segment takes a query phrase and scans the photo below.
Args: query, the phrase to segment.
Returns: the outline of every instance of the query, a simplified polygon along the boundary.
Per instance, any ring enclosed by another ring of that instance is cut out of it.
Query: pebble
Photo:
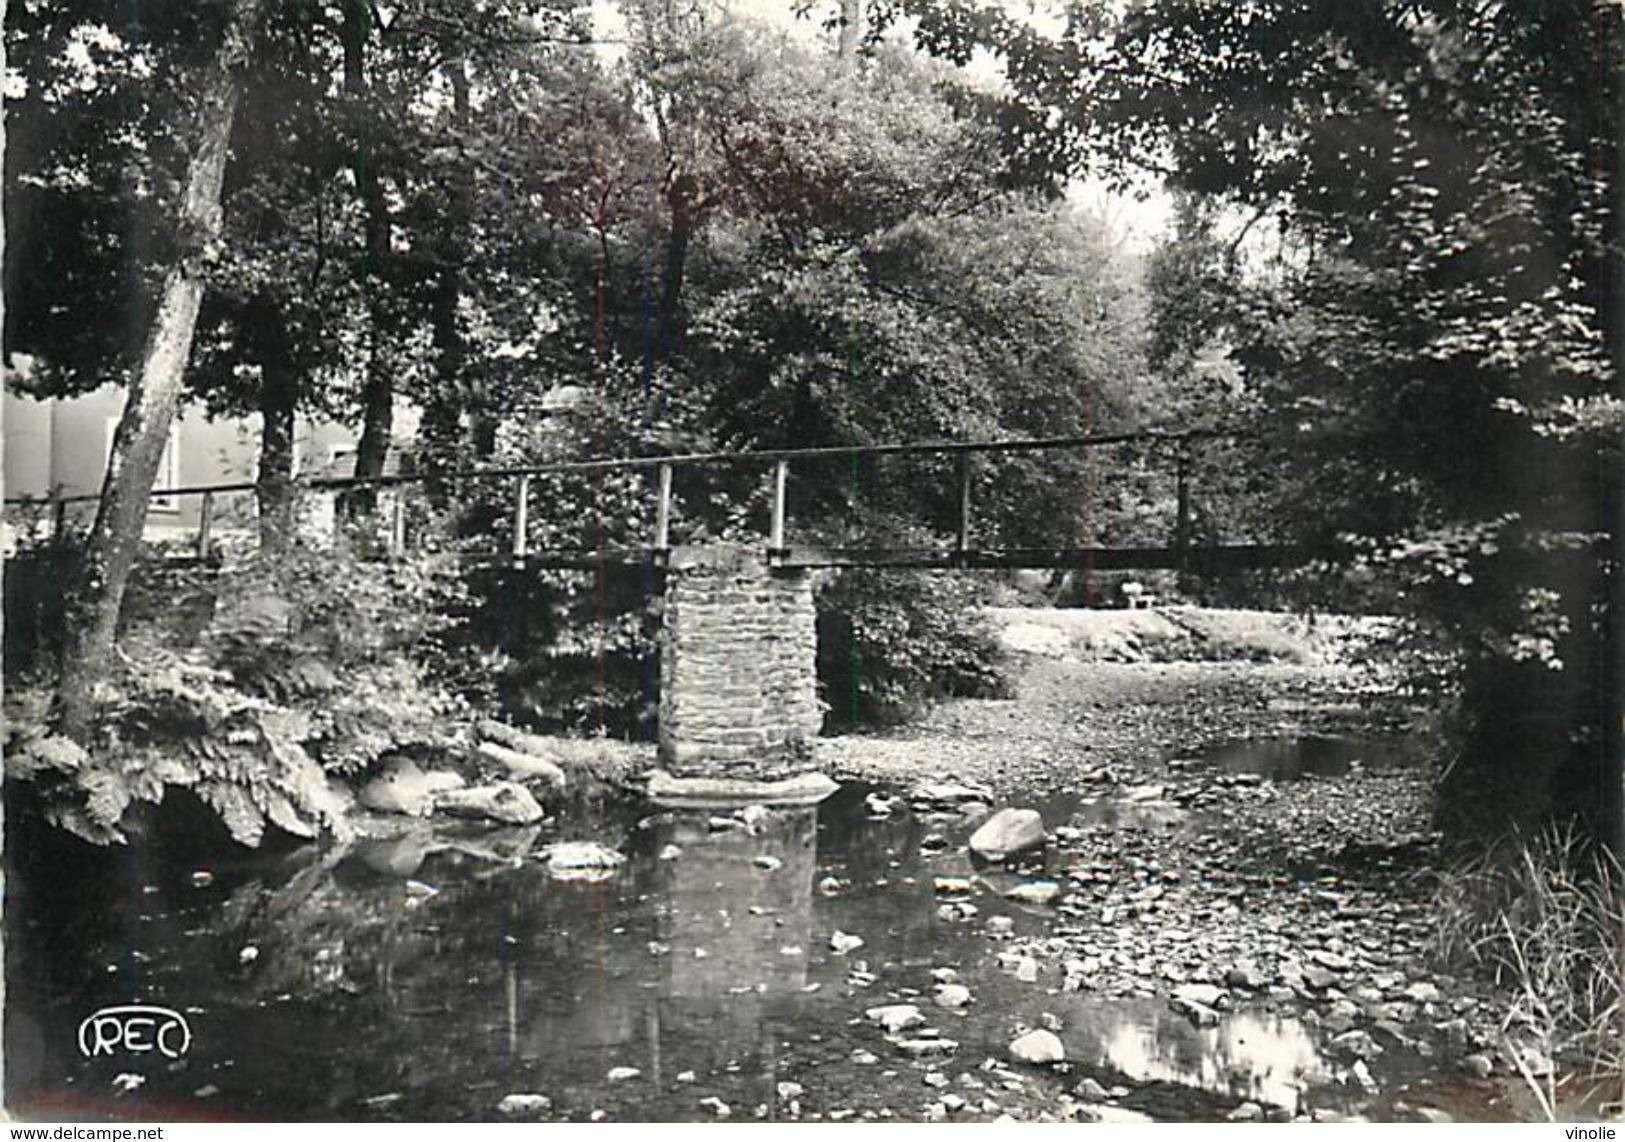
[[[1169,1001],[1171,1008],[1188,1019],[1195,1027],[1202,1028],[1217,1026],[1220,1020],[1219,1013],[1212,1008],[1192,1000],[1175,998]]]
[[[1060,1039],[1051,1030],[1040,1029],[1029,1031],[1015,1039],[1009,1046],[1010,1056],[1019,1061],[1035,1065],[1045,1065],[1063,1061],[1065,1057],[1064,1047]]]
[[[866,1018],[880,1025],[889,1033],[898,1033],[909,1028],[924,1024],[925,1020],[918,1006],[911,1004],[893,1004],[868,1008],[865,1013]]]
[[[699,1105],[712,1111],[713,1115],[718,1118],[726,1118],[731,1116],[731,1108],[719,1098],[712,1096],[700,1099]]]
[[[1227,987],[1237,988],[1253,991],[1257,991],[1263,988],[1264,984],[1262,977],[1254,964],[1238,964],[1227,969],[1224,976],[1224,982]]]
[[[497,1109],[499,1113],[511,1116],[523,1114],[532,1114],[545,1112],[552,1106],[549,1096],[535,1093],[515,1093],[505,1096],[498,1104]]]
[[[1083,1103],[1077,1106],[1073,1115],[1080,1121],[1099,1123],[1148,1124],[1154,1121],[1149,1115],[1126,1108],[1100,1104]]]
[[[953,983],[938,985],[933,1001],[939,1006],[952,1009],[961,1008],[970,1004],[973,1000],[972,994],[968,988],[963,985]]]
[[[1312,988],[1323,991],[1333,986],[1337,980],[1337,976],[1331,971],[1322,967],[1310,966],[1303,969],[1302,977]]]
[[[1226,1119],[1233,1122],[1255,1122],[1262,1121],[1264,1117],[1264,1111],[1259,1103],[1252,1101],[1246,1101],[1234,1108],[1225,1115]]]
[[[932,1057],[952,1054],[957,1050],[959,1045],[956,1041],[945,1038],[916,1038],[897,1041],[895,1045],[899,1052],[914,1058]]]
[[[1073,1093],[1079,1098],[1087,1102],[1097,1103],[1106,1101],[1111,1097],[1106,1089],[1098,1082],[1092,1078],[1084,1078],[1074,1089]]]
[[[1229,996],[1223,988],[1211,984],[1187,983],[1174,988],[1173,995],[1175,999],[1214,1009],[1220,1009],[1229,1005]]]
[[[1419,981],[1406,987],[1403,993],[1407,998],[1417,1003],[1436,1003],[1441,1001],[1443,997],[1441,992],[1436,984],[1426,981]]]
[[[864,946],[864,940],[858,935],[846,933],[838,929],[832,933],[829,943],[831,950],[836,954],[844,954]]]
[[[1029,881],[1015,886],[1004,893],[1007,898],[1023,903],[1038,905],[1046,905],[1054,903],[1061,895],[1061,886],[1053,881]]]
[[[638,1068],[623,1066],[611,1068],[607,1073],[607,1079],[611,1082],[626,1081],[640,1076],[642,1072]]]

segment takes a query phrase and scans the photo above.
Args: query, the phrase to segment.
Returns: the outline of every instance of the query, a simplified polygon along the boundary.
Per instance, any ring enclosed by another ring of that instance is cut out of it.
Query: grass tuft
[[[1619,1074],[1625,1061],[1620,1019],[1625,1012],[1625,965],[1621,959],[1625,917],[1625,880],[1619,858],[1571,826],[1508,840],[1439,873],[1436,891],[1436,952],[1447,965],[1468,966],[1490,977],[1513,998],[1501,1030],[1507,1052],[1549,1117],[1556,1118],[1558,1072],[1581,1073],[1592,1079]]]

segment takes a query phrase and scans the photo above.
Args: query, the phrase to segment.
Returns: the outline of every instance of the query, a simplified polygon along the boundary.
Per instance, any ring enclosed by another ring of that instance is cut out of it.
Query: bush
[[[484,703],[510,720],[544,731],[586,732],[653,741],[658,711],[658,590],[649,581],[649,570],[607,568],[600,573],[558,572],[519,575],[498,571],[474,579],[470,603],[460,614],[455,636],[470,660],[469,683],[486,687]]]
[[[818,668],[820,688],[829,709],[828,724],[839,728],[864,723],[896,723],[916,713],[927,701],[950,696],[981,697],[1005,695],[1008,684],[997,667],[999,651],[991,630],[976,610],[984,602],[982,586],[957,574],[941,572],[849,570],[834,578],[818,595]]]
[[[76,581],[81,560],[80,548],[76,544],[50,541],[27,544],[5,557],[3,584],[4,620],[4,646],[3,667],[6,678],[12,680],[48,668],[55,662],[66,626],[67,595],[62,585]]]
[[[95,844],[124,841],[133,805],[160,802],[170,787],[189,788],[219,815],[237,841],[257,846],[269,822],[300,837],[343,830],[343,800],[328,786],[328,773],[356,773],[392,751],[444,748],[466,709],[448,694],[431,665],[444,659],[439,642],[456,588],[430,561],[363,562],[345,554],[297,547],[281,555],[261,555],[220,571],[147,567],[127,601],[117,654],[98,693],[93,733],[84,747],[51,734],[46,720],[47,680],[8,695],[8,724],[17,734],[6,754],[7,777],[33,782],[46,819]]]

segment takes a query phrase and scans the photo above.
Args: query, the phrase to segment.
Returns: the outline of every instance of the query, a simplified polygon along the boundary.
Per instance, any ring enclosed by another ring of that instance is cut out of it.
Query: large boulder
[[[482,742],[476,747],[479,756],[502,767],[514,780],[523,782],[541,781],[554,788],[562,788],[567,780],[565,772],[559,765],[547,759],[491,742]]]
[[[1001,861],[1009,857],[1042,848],[1046,840],[1041,816],[1036,810],[1005,808],[995,813],[974,832],[968,842],[972,853],[991,861]]]
[[[487,820],[510,825],[527,825],[543,819],[544,810],[524,787],[512,782],[499,782],[490,785],[444,791],[434,797],[435,808],[452,815]]]
[[[358,798],[361,805],[373,811],[411,816],[427,816],[434,807],[437,785],[417,764],[408,759],[395,759],[386,766],[382,773],[366,782],[359,791]]]

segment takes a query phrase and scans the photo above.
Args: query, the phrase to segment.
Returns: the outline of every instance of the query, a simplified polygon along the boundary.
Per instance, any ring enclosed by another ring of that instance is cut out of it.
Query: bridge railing
[[[1116,445],[1148,446],[1172,455],[1175,487],[1175,517],[1172,544],[1117,550],[1128,566],[1184,566],[1192,548],[1192,470],[1197,448],[1214,441],[1250,439],[1246,433],[1216,429],[1175,432],[1102,433],[1005,440],[920,442],[635,456],[429,472],[403,472],[373,477],[319,477],[294,480],[296,489],[340,498],[366,492],[507,484],[509,545],[507,551],[487,554],[520,562],[592,565],[610,559],[660,559],[672,549],[675,473],[684,469],[757,466],[770,475],[767,555],[773,561],[834,566],[864,560],[901,566],[1006,565],[1043,566],[1071,565],[1084,551],[1075,547],[977,553],[973,491],[979,458],[995,455],[1080,452]],[[941,456],[957,460],[957,506],[952,547],[912,551],[794,550],[791,543],[787,493],[793,466],[840,460],[861,461],[910,456]],[[647,471],[654,474],[652,525],[647,546],[609,550],[547,551],[532,549],[533,487],[543,478]],[[199,504],[187,546],[200,557],[208,556],[215,542],[222,502],[256,492],[253,481],[233,481],[153,490],[150,496],[174,502],[195,497]],[[48,519],[47,534],[61,534],[74,507],[97,503],[99,493],[7,498],[8,519],[17,511]],[[380,497],[382,544],[392,554],[405,550],[408,540],[406,496]]]

